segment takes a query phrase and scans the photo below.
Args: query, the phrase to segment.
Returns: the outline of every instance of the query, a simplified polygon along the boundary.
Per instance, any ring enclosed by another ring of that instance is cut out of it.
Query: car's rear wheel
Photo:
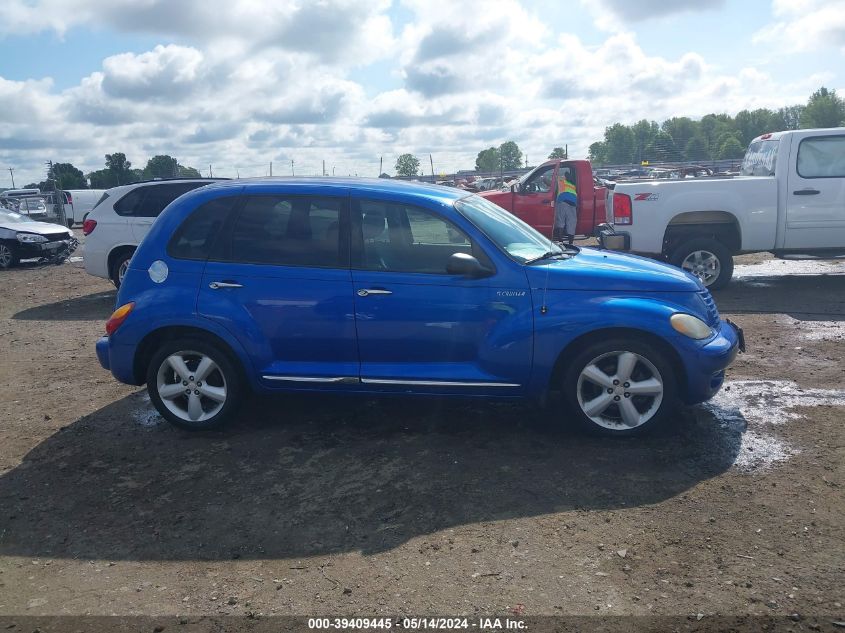
[[[669,262],[698,277],[706,287],[712,290],[724,287],[731,279],[733,272],[733,260],[730,250],[723,244],[715,239],[707,238],[695,238],[681,244],[673,250],[669,257]]]
[[[673,370],[667,358],[653,346],[638,340],[612,339],[590,345],[574,358],[564,379],[564,393],[581,428],[595,433],[614,436],[637,435],[660,426],[677,408],[677,389]]]
[[[215,345],[196,339],[184,339],[165,342],[153,355],[147,371],[147,388],[152,402],[161,415],[172,424],[187,430],[206,430],[219,428],[231,421],[239,406],[242,395],[242,382],[236,366],[226,353]]]
[[[124,251],[117,255],[112,263],[110,273],[110,277],[115,287],[119,289],[123,282],[127,270],[134,251]]]
[[[0,269],[7,269],[16,266],[19,261],[15,248],[12,245],[4,243],[0,243]]]

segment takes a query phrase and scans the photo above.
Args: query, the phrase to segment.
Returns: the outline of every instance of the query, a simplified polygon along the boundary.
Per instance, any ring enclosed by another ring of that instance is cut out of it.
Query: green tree
[[[523,154],[516,143],[513,141],[508,141],[501,144],[499,148],[499,152],[501,161],[501,169],[505,171],[520,169],[523,165]]]
[[[588,155],[592,163],[599,166],[607,163],[607,148],[606,143],[600,141],[592,143],[589,147]]]
[[[500,158],[499,149],[495,147],[490,147],[479,152],[476,159],[475,166],[477,172],[486,173],[490,173],[499,170],[500,162]]]
[[[114,172],[106,168],[90,172],[87,176],[92,189],[107,189],[118,185]]]
[[[547,159],[564,159],[568,158],[566,154],[567,154],[566,150],[562,147],[555,147],[549,155]]]
[[[708,146],[706,139],[699,135],[693,136],[695,137],[690,138],[685,147],[684,154],[684,159],[688,161],[700,161],[709,159],[710,157]]]
[[[396,175],[409,177],[418,175],[419,172],[420,162],[414,155],[408,153],[398,156],[395,166]]]
[[[837,95],[835,90],[829,90],[823,86],[812,94],[800,117],[800,128],[823,128],[836,127],[845,124],[845,101]]]
[[[129,183],[129,172],[131,168],[131,162],[128,161],[124,153],[117,152],[117,153],[105,155],[105,166],[112,173],[114,180],[113,186]]]
[[[617,123],[605,129],[606,161],[611,164],[629,164],[633,162],[635,158],[635,138],[633,132],[630,127]]]
[[[156,155],[148,160],[146,167],[144,169],[144,179],[163,178],[170,178],[178,176],[178,161],[174,158],[168,155]]]
[[[643,158],[651,162],[668,162],[680,160],[681,156],[671,136],[665,132],[661,130],[657,134],[653,140],[645,147]]]
[[[69,163],[54,163],[53,168],[53,176],[56,186],[61,189],[82,189],[87,188],[87,184],[84,173]]]
[[[743,158],[745,150],[745,145],[740,142],[735,136],[727,135],[720,140],[720,144],[716,154],[716,159],[730,159]]]
[[[633,156],[634,162],[638,163],[646,158],[645,153],[646,147],[650,145],[657,136],[660,131],[659,125],[655,122],[650,122],[644,119],[635,124],[631,129],[634,140],[634,151]]]
[[[801,117],[805,108],[805,105],[794,105],[780,108],[777,113],[778,124],[776,130],[776,131],[787,130],[794,130],[799,129]]]
[[[682,152],[691,138],[697,133],[697,125],[689,117],[674,117],[663,122],[661,129],[671,137],[676,148]]]
[[[200,172],[197,169],[179,164],[178,167],[178,176],[184,178],[200,178],[201,176]]]

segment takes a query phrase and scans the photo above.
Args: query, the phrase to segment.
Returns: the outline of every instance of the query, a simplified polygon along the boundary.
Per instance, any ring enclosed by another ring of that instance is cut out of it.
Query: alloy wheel
[[[714,253],[704,250],[697,250],[690,253],[682,262],[681,267],[683,269],[699,278],[706,287],[711,284],[719,277],[721,270],[721,265],[719,259]]]
[[[0,244],[0,267],[5,268],[9,267],[12,261],[13,256],[10,248],[3,244]]]
[[[130,260],[126,259],[120,263],[117,274],[119,283],[122,285],[125,276],[128,269],[129,264]]]
[[[663,380],[655,365],[642,355],[628,351],[613,351],[601,355],[591,361],[582,369],[577,382],[577,400],[582,411],[594,423],[608,430],[623,430],[636,428],[648,422],[657,413],[663,400],[664,390]]]
[[[173,414],[183,420],[193,422],[201,422],[211,419],[223,408],[227,398],[227,385],[225,377],[217,363],[209,356],[200,352],[188,350],[174,353],[164,359],[157,372],[156,388],[164,406]]]

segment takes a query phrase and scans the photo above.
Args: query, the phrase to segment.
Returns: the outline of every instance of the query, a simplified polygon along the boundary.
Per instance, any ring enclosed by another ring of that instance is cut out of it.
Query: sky
[[[571,158],[586,157],[589,145],[611,124],[720,113],[803,103],[822,84],[845,95],[845,0],[249,0],[4,0],[0,5],[0,171],[0,187],[11,187],[10,166],[17,186],[44,179],[44,161],[70,162],[86,172],[103,167],[105,153],[124,152],[135,167],[143,167],[150,155],[169,154],[206,175],[247,177],[273,175],[320,174],[324,160],[328,174],[378,176],[380,160],[391,175],[399,154],[416,154],[428,173],[430,153],[436,174],[472,168],[478,151],[514,139],[532,164],[540,164],[555,146],[568,145]]]

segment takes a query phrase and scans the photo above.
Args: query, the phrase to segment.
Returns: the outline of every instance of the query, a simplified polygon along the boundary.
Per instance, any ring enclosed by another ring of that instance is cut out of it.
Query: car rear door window
[[[125,216],[135,216],[137,210],[142,203],[146,193],[147,187],[137,187],[129,192],[114,204],[114,209],[118,215]]]
[[[208,258],[217,237],[221,229],[225,225],[230,213],[234,207],[238,197],[224,197],[214,199],[201,205],[187,217],[175,232],[168,245],[168,254],[174,258],[204,261]]]
[[[821,137],[812,137],[802,140],[799,146],[797,160],[797,173],[803,178],[845,178],[845,136],[823,136]]]
[[[348,260],[343,234],[345,199],[339,198],[300,196],[253,196],[246,199],[231,229],[228,248],[222,250],[221,255],[226,260],[240,263],[329,268],[346,267]]]

